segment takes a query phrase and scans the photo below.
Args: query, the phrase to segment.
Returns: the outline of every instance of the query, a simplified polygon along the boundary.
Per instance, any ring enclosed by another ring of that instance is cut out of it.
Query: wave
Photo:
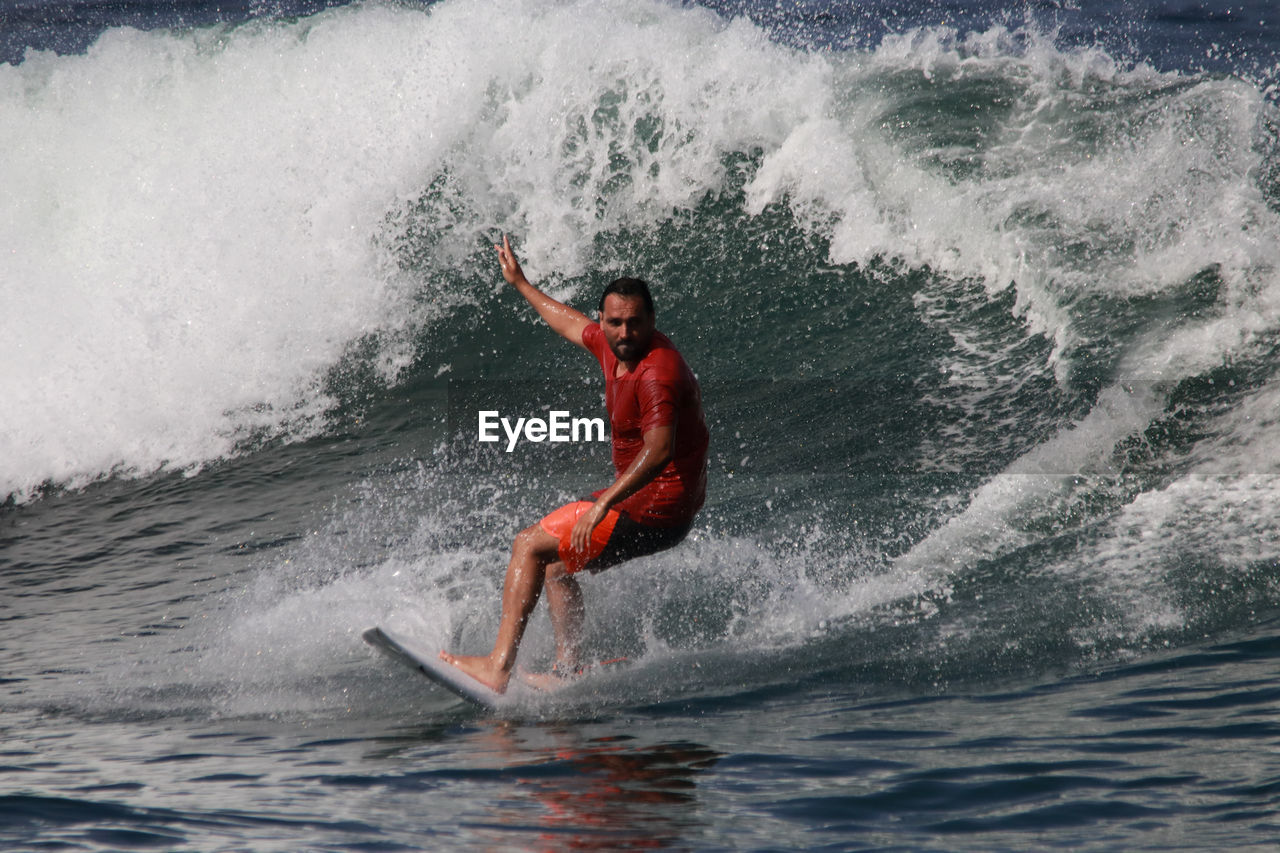
[[[489,286],[459,262],[503,228],[530,234],[522,248],[532,270],[581,270],[592,236],[649,211],[686,204],[719,181],[721,151],[743,147],[770,115],[752,116],[776,69],[809,64],[771,46],[752,28],[658,5],[498,8],[468,1],[419,11],[377,4],[328,12],[294,23],[257,23],[176,33],[108,30],[83,57],[33,53],[19,66],[0,69],[5,149],[4,272],[11,365],[4,375],[6,460],[0,491],[28,499],[44,484],[76,486],[103,476],[197,467],[264,435],[297,438],[316,433],[335,404],[325,377],[355,349],[389,382],[415,357],[416,333]],[[639,159],[617,171],[610,160],[619,144]],[[708,127],[698,112],[707,106],[730,113]],[[773,57],[742,80],[725,84],[752,63]],[[720,66],[698,63],[694,55],[718,55]]]
[[[1098,50],[1060,50],[1043,34],[999,28],[962,37],[944,27],[887,36],[875,49],[834,53],[783,48],[747,21],[659,3],[520,5],[500,13],[490,2],[452,2],[421,10],[373,4],[303,18],[170,33],[108,30],[83,57],[37,53],[0,73],[5,142],[6,339],[10,344],[0,491],[28,499],[47,483],[74,487],[101,477],[197,468],[268,437],[301,438],[323,431],[336,403],[331,374],[352,358],[369,363],[378,382],[393,382],[432,345],[431,328],[491,292],[484,245],[502,230],[518,233],[529,270],[572,293],[586,269],[619,263],[614,241],[692,209],[746,168],[745,213],[755,218],[776,205],[829,242],[829,262],[848,268],[891,257],[950,279],[977,279],[990,294],[1013,287],[1016,313],[1054,340],[1062,366],[1088,339],[1078,315],[1093,294],[1122,299],[1165,290],[1208,268],[1224,283],[1223,301],[1239,303],[1207,351],[1192,329],[1182,358],[1204,363],[1273,326],[1274,213],[1254,177],[1269,167],[1268,107],[1259,89],[1240,80],[1160,73],[1119,63]],[[1134,375],[1160,370],[1169,349],[1126,366]]]
[[[1278,211],[1276,114],[1264,86],[1229,75],[1159,71],[1030,27],[916,28],[842,51],[784,46],[748,21],[663,3],[517,3],[451,0],[424,10],[370,3],[303,18],[173,32],[107,31],[83,57],[36,53],[0,72],[0,185],[0,260],[8,366],[0,375],[0,492],[17,501],[103,479],[183,470],[336,431],[348,408],[434,378],[525,378],[522,319],[500,314],[490,244],[502,231],[515,234],[528,271],[564,299],[594,292],[596,270],[655,267],[680,332],[715,406],[717,491],[695,542],[652,566],[659,589],[641,602],[627,580],[607,578],[609,619],[637,655],[668,659],[727,640],[840,670],[852,643],[892,658],[891,636],[925,673],[978,671],[994,654],[1018,671],[1057,647],[1060,661],[1226,625],[1253,610],[1274,610],[1274,475]],[[435,641],[480,643],[496,619],[488,569],[505,561],[494,500],[522,518],[569,482],[471,457],[456,466],[426,457],[423,488],[443,503],[416,521],[386,510],[404,495],[374,495],[354,525],[411,541],[390,555],[374,547],[353,565],[348,538],[335,532],[262,577],[249,605],[231,608],[210,655],[215,683],[242,682],[264,644],[305,657],[297,627],[337,659],[366,622],[399,619]]]

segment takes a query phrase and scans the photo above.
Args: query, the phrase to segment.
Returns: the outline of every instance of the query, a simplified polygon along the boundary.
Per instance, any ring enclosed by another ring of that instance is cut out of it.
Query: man
[[[705,497],[708,438],[697,380],[668,338],[656,330],[652,299],[643,280],[624,278],[611,282],[600,299],[598,322],[542,293],[527,280],[504,234],[502,246],[495,245],[504,279],[518,290],[555,332],[595,355],[604,372],[616,478],[610,486],[594,493],[591,499],[568,503],[516,535],[504,585],[501,620],[495,644],[488,656],[460,656],[441,651],[440,658],[500,693],[507,687],[529,616],[545,587],[556,643],[555,676],[572,676],[580,667],[579,651],[584,617],[583,599],[575,574],[584,569],[593,573],[625,560],[673,547],[685,537]]]

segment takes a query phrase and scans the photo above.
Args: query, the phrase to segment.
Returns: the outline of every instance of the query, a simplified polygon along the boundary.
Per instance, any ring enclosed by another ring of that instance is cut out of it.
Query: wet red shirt
[[[632,372],[616,377],[618,362],[598,324],[586,325],[581,336],[584,345],[598,358],[604,373],[606,405],[611,421],[612,455],[618,476],[630,466],[643,446],[643,433],[656,427],[675,426],[675,458],[649,483],[614,507],[640,523],[663,527],[685,524],[692,519],[705,500],[709,437],[702,408],[700,387],[685,361],[666,336],[656,331],[649,351]]]

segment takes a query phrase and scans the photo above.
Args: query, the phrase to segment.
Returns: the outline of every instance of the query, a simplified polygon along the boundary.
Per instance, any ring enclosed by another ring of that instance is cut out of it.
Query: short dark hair
[[[605,300],[608,295],[613,294],[625,297],[640,297],[644,303],[648,312],[651,317],[655,316],[654,304],[647,284],[642,279],[627,277],[623,277],[614,280],[606,287],[601,296],[597,310],[602,314]]]

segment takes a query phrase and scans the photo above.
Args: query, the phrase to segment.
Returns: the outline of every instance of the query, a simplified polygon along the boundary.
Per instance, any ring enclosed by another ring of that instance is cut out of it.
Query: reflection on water
[[[685,741],[637,746],[629,735],[590,737],[572,728],[522,726],[496,721],[481,737],[503,759],[512,788],[493,801],[485,827],[472,827],[493,844],[511,843],[510,831],[518,832],[522,844],[545,849],[613,849],[667,847],[686,837],[697,822],[697,776],[717,763],[721,754],[705,746]]]

